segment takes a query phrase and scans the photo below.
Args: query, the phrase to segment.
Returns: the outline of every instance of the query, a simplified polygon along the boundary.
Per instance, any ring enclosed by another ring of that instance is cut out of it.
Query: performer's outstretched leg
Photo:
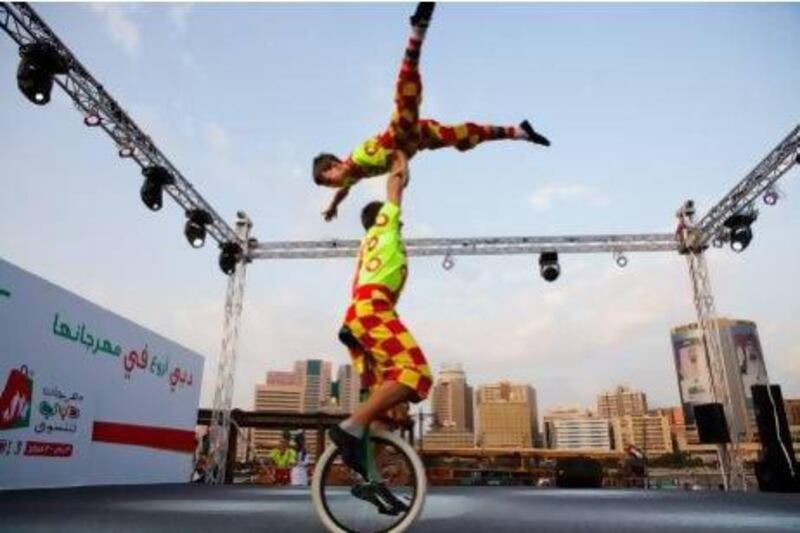
[[[446,125],[430,119],[419,119],[421,138],[419,148],[432,150],[444,147],[453,147],[461,151],[465,151],[473,148],[482,142],[494,140],[522,140],[546,146],[550,145],[549,140],[534,130],[526,119],[517,126],[506,126],[484,125],[469,122],[453,125]]]
[[[391,120],[386,134],[392,137],[394,146],[411,157],[418,149],[420,139],[419,118],[419,109],[422,99],[422,83],[418,68],[422,44],[434,9],[434,3],[428,2],[418,3],[416,11],[410,19],[411,25],[411,34],[407,43],[396,85],[394,101],[395,105]]]

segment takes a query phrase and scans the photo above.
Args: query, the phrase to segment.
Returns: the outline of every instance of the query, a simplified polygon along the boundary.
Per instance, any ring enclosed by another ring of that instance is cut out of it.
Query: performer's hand
[[[333,206],[322,212],[324,218],[326,222],[330,222],[332,220],[337,217],[338,211],[337,206]]]

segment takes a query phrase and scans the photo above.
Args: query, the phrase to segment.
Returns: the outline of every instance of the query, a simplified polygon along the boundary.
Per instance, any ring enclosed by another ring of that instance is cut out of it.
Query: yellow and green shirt
[[[390,140],[384,139],[385,135],[377,135],[360,144],[353,151],[346,160],[346,179],[349,185],[360,179],[372,177],[384,174],[389,171],[391,164],[391,156],[393,149]]]
[[[297,455],[295,450],[291,448],[286,448],[282,453],[279,448],[275,448],[267,456],[278,468],[286,468],[294,465],[297,461]]]
[[[385,202],[378,214],[375,223],[369,230],[361,242],[359,257],[359,261],[353,288],[354,293],[359,287],[375,284],[385,286],[398,298],[408,275],[406,250],[402,240],[400,217],[400,206],[390,202]]]

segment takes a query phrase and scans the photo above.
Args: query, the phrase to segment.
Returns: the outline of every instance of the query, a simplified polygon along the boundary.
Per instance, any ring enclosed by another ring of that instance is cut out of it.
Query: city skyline
[[[481,387],[505,382],[514,385],[524,385],[532,387],[535,397],[537,417],[542,419],[552,413],[580,411],[591,417],[602,418],[609,418],[632,415],[639,416],[661,411],[679,410],[681,419],[684,415],[684,407],[681,403],[680,393],[676,382],[677,400],[674,404],[653,404],[647,402],[648,392],[630,383],[620,383],[607,390],[599,390],[589,393],[594,399],[589,405],[567,402],[544,408],[540,408],[541,399],[535,382],[531,382],[518,378],[504,378],[494,382],[473,382],[468,379],[469,373],[462,364],[448,364],[435,371],[435,386],[443,384],[438,377],[444,373],[460,373],[463,383],[459,393],[470,397],[474,400],[466,410],[461,406],[460,417],[466,421],[466,428],[459,424],[454,424],[454,428],[474,431],[474,424],[475,410],[475,399]],[[263,382],[257,382],[256,391],[260,390],[266,385],[296,387],[298,391],[302,390],[297,369],[304,363],[310,361],[319,361],[337,378],[329,382],[329,386],[339,388],[339,394],[354,396],[356,384],[352,382],[353,378],[353,366],[349,363],[336,363],[325,359],[312,357],[294,360],[292,364],[294,370],[288,371],[281,369],[267,369]],[[412,413],[422,408],[426,414],[432,414],[437,410],[432,398],[427,401],[412,405]],[[800,399],[785,395],[786,401],[793,405]],[[322,407],[344,407],[340,399],[335,405],[318,404]],[[343,378],[351,392],[347,393],[341,389]],[[448,399],[446,410],[452,409],[452,399]],[[345,405],[355,405],[351,400],[347,400]],[[539,434],[544,431],[543,427],[539,427]],[[350,412],[347,408],[342,412]],[[795,409],[800,413],[800,407]]]
[[[532,121],[553,140],[552,148],[536,150],[518,143],[480,147],[467,154],[440,151],[415,158],[403,216],[407,237],[550,235],[673,231],[675,209],[690,197],[704,214],[797,124],[792,114],[800,73],[784,65],[797,63],[799,12],[797,5],[513,5],[445,4],[439,8],[422,59],[425,113],[445,120]],[[262,240],[359,238],[358,207],[383,192],[379,179],[358,186],[334,223],[324,223],[319,213],[330,193],[312,185],[309,161],[321,150],[343,152],[386,124],[397,63],[407,31],[408,5],[90,5],[40,4],[35,10],[227,221],[241,208],[255,221],[255,235]],[[206,357],[201,405],[212,404],[222,330],[226,278],[216,268],[218,249],[209,241],[201,251],[190,249],[182,235],[185,214],[168,199],[160,213],[149,212],[139,201],[140,173],[97,129],[87,129],[60,88],[46,107],[32,106],[16,89],[17,52],[8,39],[0,59],[0,87],[8,97],[0,107],[0,139],[7,156],[1,182],[10,193],[0,197],[0,248],[3,258],[169,338]],[[669,328],[695,319],[686,264],[678,254],[628,254],[629,266],[620,270],[609,255],[562,255],[562,276],[552,285],[540,280],[535,257],[456,258],[455,268],[443,272],[440,258],[411,258],[409,282],[398,309],[435,368],[461,360],[477,384],[518,376],[536,384],[542,409],[571,401],[591,406],[590,387],[606,390],[619,383],[636,383],[656,405],[678,404]],[[354,261],[261,261],[249,265],[233,406],[250,406],[253,385],[267,369],[313,353],[337,363],[349,360],[335,336],[347,303]],[[771,381],[782,386],[787,397],[800,397],[800,300],[791,292],[800,256],[786,229],[800,225],[795,168],[779,183],[784,195],[775,208],[762,207],[752,244],[742,255],[710,248],[707,256],[719,314],[758,322]],[[340,66],[358,57],[357,67],[342,79]]]
[[[678,373],[678,379],[675,383],[675,393],[678,400],[673,403],[648,404],[646,391],[638,389],[630,383],[619,383],[594,395],[594,401],[587,407],[568,401],[561,403],[544,403],[547,407],[538,409],[541,413],[566,407],[568,408],[577,407],[584,409],[598,416],[609,418],[629,406],[635,408],[624,413],[638,415],[664,408],[680,408],[684,410],[691,404],[684,401],[681,390],[680,370],[675,369]],[[453,381],[452,373],[464,381],[469,374],[468,365],[461,363],[443,363],[434,372],[435,376],[434,387],[441,386],[440,376],[446,374],[445,384]],[[754,340],[758,344],[756,325],[748,321],[735,319],[719,318],[721,324],[747,325],[749,334],[755,335]],[[432,390],[431,397],[411,409],[415,411],[419,409],[432,413],[436,411],[435,400],[435,390]],[[490,382],[465,382],[462,386],[468,394],[475,394],[479,388]],[[496,380],[529,385],[538,390],[536,383],[517,376],[513,379],[507,377]],[[326,365],[337,364],[336,374],[343,368],[352,368],[351,363],[334,362],[321,358],[310,358],[322,360]],[[697,324],[691,323],[686,325],[672,327],[673,336],[676,331],[692,330]],[[768,363],[759,350],[758,355],[762,366]],[[283,373],[278,370],[268,369],[266,374]],[[753,425],[752,405],[747,409]],[[744,391],[738,393],[737,399],[743,402]],[[537,404],[542,402],[542,398],[538,395],[536,399]],[[709,396],[702,401],[711,401]],[[692,415],[688,415],[689,421],[693,420]],[[452,400],[448,400],[449,407]],[[699,403],[695,398],[694,403]],[[783,384],[772,382],[779,385]]]

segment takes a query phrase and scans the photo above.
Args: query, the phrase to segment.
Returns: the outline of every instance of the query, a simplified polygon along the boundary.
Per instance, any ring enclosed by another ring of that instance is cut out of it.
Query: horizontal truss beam
[[[565,253],[678,252],[679,244],[674,234],[633,234],[570,236],[550,236],[474,238],[430,238],[408,239],[404,241],[408,255],[413,256],[499,255],[534,254],[549,251]],[[300,241],[260,242],[250,246],[248,258],[253,259],[303,259],[352,257],[357,254],[360,244],[359,240],[328,240],[326,241]]]

